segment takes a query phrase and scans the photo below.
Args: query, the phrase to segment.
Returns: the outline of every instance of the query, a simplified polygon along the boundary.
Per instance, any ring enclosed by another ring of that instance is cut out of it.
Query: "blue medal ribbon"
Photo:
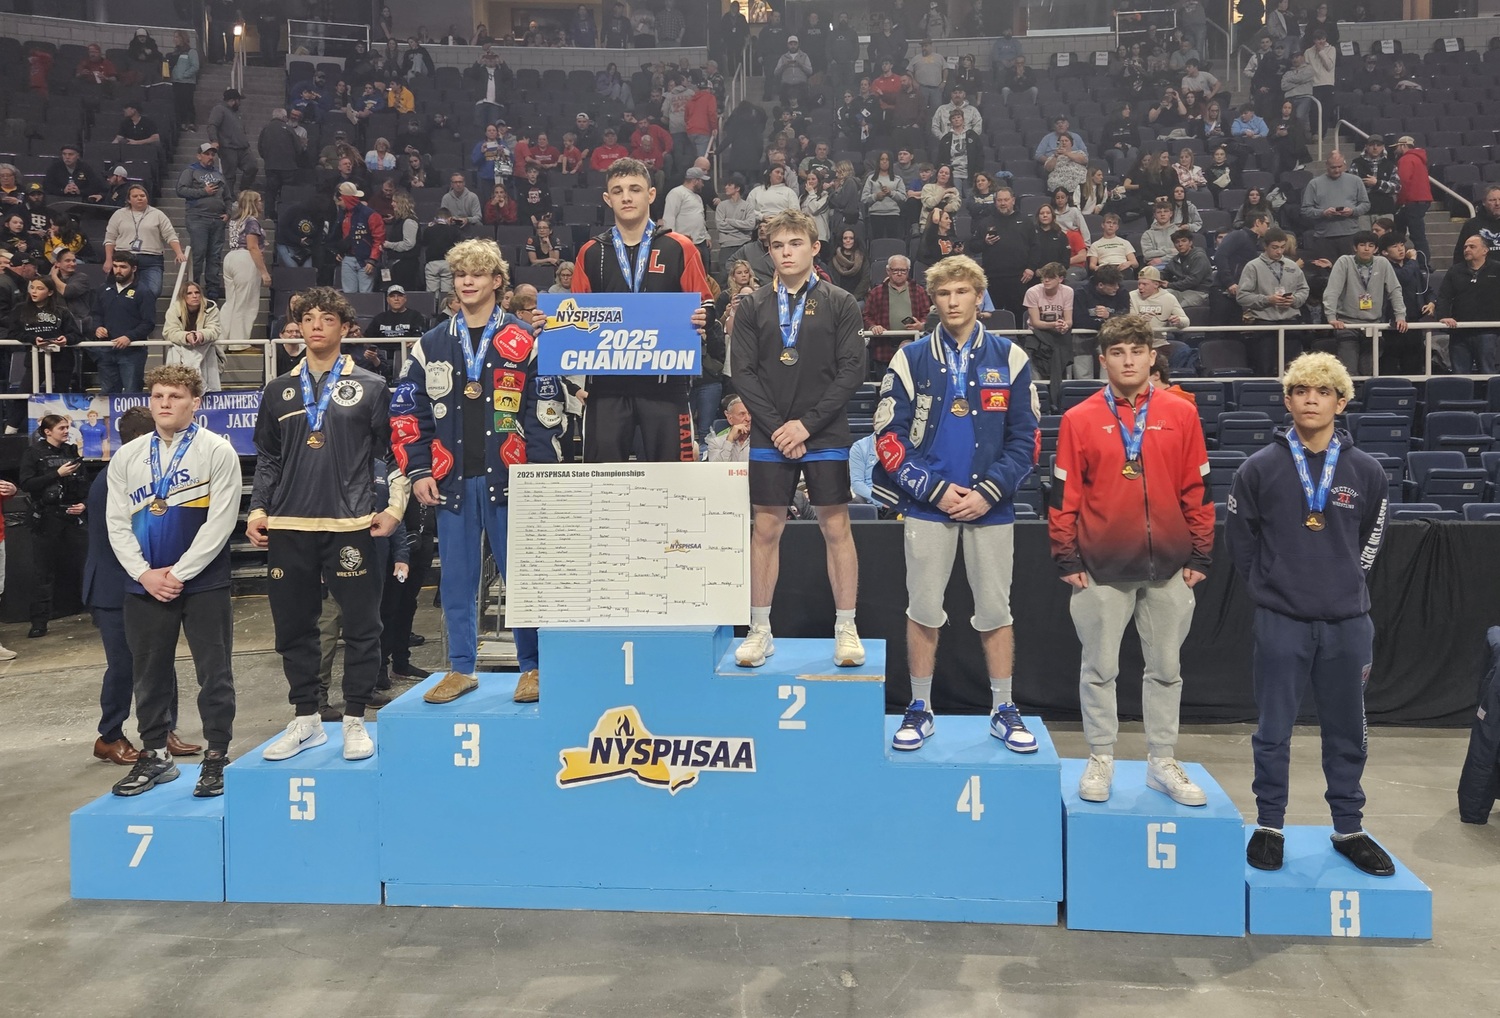
[[[650,247],[654,231],[654,224],[648,219],[637,253],[635,270],[632,274],[626,247],[618,227],[612,227],[611,236],[619,268],[631,292],[639,292],[644,282],[650,255]]]
[[[795,349],[808,298],[818,279],[814,272],[794,310],[790,308],[789,296],[782,282],[777,281],[777,292],[779,323],[784,349]]]
[[[977,321],[967,343],[959,347],[956,340],[949,334],[944,326],[938,325],[940,340],[949,341],[942,343],[946,361],[951,375],[949,384],[950,408],[954,399],[966,398],[966,387],[969,359],[981,328]]]
[[[324,384],[322,393],[315,398],[311,371],[305,359],[303,363],[300,378],[304,408],[307,416],[310,432],[320,432],[333,390],[346,360],[341,355],[329,372]]]
[[[1326,453],[1325,461],[1318,485],[1314,488],[1307,462],[1305,450],[1294,428],[1286,435],[1310,513],[1316,513],[1324,510],[1331,487],[1335,469],[1340,456],[1341,442],[1337,434],[1333,436]]]
[[[192,424],[183,433],[167,470],[162,472],[160,456],[160,434],[153,434],[150,449],[150,462],[152,474],[152,491],[155,499],[164,500],[170,488],[172,478],[176,473],[198,429],[198,424]]]
[[[1134,426],[1129,435],[1126,434],[1126,429],[1120,416],[1112,389],[1106,386],[1104,392],[1107,404],[1119,425],[1120,435],[1127,461],[1139,461],[1151,398],[1155,387],[1148,386],[1146,397],[1139,410],[1135,413]]]
[[[485,352],[504,319],[505,313],[498,303],[484,329],[479,343],[476,349],[460,314],[456,314],[452,320],[453,333],[458,339],[465,361],[467,381],[479,382],[482,372]]]

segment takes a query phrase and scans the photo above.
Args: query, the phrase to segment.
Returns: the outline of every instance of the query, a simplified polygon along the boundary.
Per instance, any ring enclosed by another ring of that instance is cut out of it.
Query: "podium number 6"
[[[982,803],[981,796],[981,780],[979,775],[973,775],[968,778],[963,787],[956,803],[956,811],[960,813],[968,813],[973,821],[978,822],[982,816],[985,808]]]
[[[312,821],[316,819],[316,795],[311,789],[315,788],[316,778],[289,778],[289,814],[292,821]]]
[[[140,840],[129,863],[129,868],[135,868],[139,866],[154,836],[154,826],[146,825],[128,825],[127,834],[140,836]]]
[[[791,702],[780,716],[779,728],[785,730],[806,730],[806,720],[793,720],[803,707],[806,701],[805,687],[801,685],[779,685],[778,690],[778,698],[782,700],[790,700]]]
[[[480,725],[472,723],[455,723],[453,727],[453,735],[460,739],[460,752],[454,754],[453,763],[455,767],[478,767],[480,762]]]

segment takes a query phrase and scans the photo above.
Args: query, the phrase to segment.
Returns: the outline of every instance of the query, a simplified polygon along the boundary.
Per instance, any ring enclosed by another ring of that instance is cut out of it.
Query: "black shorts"
[[[801,462],[767,462],[752,459],[749,464],[749,489],[752,506],[790,506],[799,478],[805,478],[810,502],[813,506],[845,505],[852,500],[848,459]]]

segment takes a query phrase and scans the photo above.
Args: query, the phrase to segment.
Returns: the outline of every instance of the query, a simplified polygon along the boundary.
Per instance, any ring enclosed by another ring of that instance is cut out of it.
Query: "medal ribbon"
[[[1336,466],[1340,455],[1341,443],[1336,433],[1328,446],[1324,465],[1317,488],[1314,488],[1308,467],[1305,450],[1294,429],[1293,430],[1288,433],[1288,442],[1310,512],[1321,512],[1325,508]]]
[[[1355,261],[1354,268],[1364,293],[1368,294],[1370,290],[1370,285],[1374,271],[1374,264],[1373,260],[1368,266],[1361,267],[1357,260]]]
[[[815,272],[810,278],[794,311],[790,307],[789,296],[782,282],[777,283],[778,318],[784,349],[794,349],[796,346],[808,298],[817,281]]]
[[[476,350],[466,327],[462,324],[463,318],[461,314],[456,314],[451,321],[452,334],[458,339],[465,361],[467,381],[479,382],[482,372],[485,353],[506,314],[497,302],[491,316],[484,329]]]
[[[654,231],[654,223],[648,219],[637,254],[635,270],[632,274],[625,245],[618,227],[612,227],[611,236],[619,268],[631,292],[639,292],[644,282],[650,255],[650,247]]]
[[[1127,436],[1125,427],[1118,411],[1115,397],[1111,389],[1106,385],[1104,392],[1107,404],[1119,425],[1119,430],[1127,461],[1139,461],[1151,398],[1155,387],[1148,386],[1146,397],[1135,414],[1134,425],[1131,434]]]
[[[171,481],[182,461],[198,429],[198,424],[192,424],[184,431],[166,472],[162,471],[160,457],[160,434],[153,434],[150,449],[150,462],[152,474],[152,491],[155,499],[165,499],[169,489]]]
[[[304,408],[307,415],[310,432],[321,432],[325,414],[330,401],[334,387],[344,365],[344,357],[340,356],[328,373],[321,395],[315,399],[311,372],[305,359],[300,376]]]
[[[951,375],[949,384],[950,408],[954,399],[965,398],[968,367],[974,344],[980,332],[980,326],[977,321],[969,338],[969,342],[960,347],[942,325],[938,326],[946,361]]]

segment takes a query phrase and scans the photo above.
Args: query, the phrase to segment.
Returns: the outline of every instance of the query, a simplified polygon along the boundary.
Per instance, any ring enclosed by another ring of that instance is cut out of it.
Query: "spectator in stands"
[[[1426,215],[1433,201],[1425,149],[1417,147],[1412,136],[1402,135],[1394,146],[1397,159],[1396,224],[1406,233],[1415,250],[1430,259],[1431,253],[1426,230]],[[1491,207],[1488,192],[1485,201],[1487,211],[1492,215],[1500,215],[1500,201]],[[1456,263],[1463,238],[1470,228],[1467,222],[1460,234],[1454,257]],[[1496,232],[1494,243],[1500,247],[1500,232]]]
[[[654,12],[644,4],[637,4],[630,14],[630,22],[632,34],[632,45],[638,49],[654,48],[657,44],[657,26]]]
[[[729,395],[722,400],[722,412],[728,426],[719,432],[711,432],[707,435],[705,460],[711,462],[749,462],[751,416],[740,395]]]
[[[1263,254],[1247,262],[1232,293],[1240,308],[1257,324],[1276,324],[1299,321],[1310,292],[1307,281],[1300,266],[1285,255],[1289,237],[1280,229],[1265,229],[1261,238]],[[1246,350],[1258,374],[1274,375],[1282,368],[1276,361],[1276,336],[1269,333],[1246,334]],[[1251,221],[1262,227],[1266,221],[1257,212]]]
[[[1273,41],[1269,35],[1262,35],[1259,40],[1257,52],[1245,63],[1244,72],[1250,79],[1251,106],[1260,114],[1267,115],[1279,107],[1282,96],[1281,80],[1286,68],[1282,59],[1273,47]]]
[[[10,255],[16,268],[28,265],[34,270],[41,266],[44,256],[42,252],[43,245],[29,233],[26,214],[18,211],[6,214],[0,225],[0,248]]]
[[[400,75],[394,75],[387,84],[385,90],[385,107],[403,115],[412,113],[415,109],[415,97]]]
[[[555,215],[555,209],[549,186],[537,166],[533,165],[527,168],[525,181],[517,184],[517,220],[523,224],[529,223],[534,229],[540,221]],[[461,216],[451,220],[461,227],[478,221],[478,217],[471,219]],[[477,206],[477,197],[470,192],[466,195]],[[461,175],[454,175],[454,186],[458,188]],[[451,191],[444,198],[445,202],[456,193]],[[458,211],[459,205],[454,202],[454,209]]]
[[[1209,302],[1209,288],[1214,269],[1206,252],[1194,243],[1194,233],[1185,229],[1179,229],[1171,235],[1177,253],[1160,268],[1162,287],[1170,287],[1185,311],[1191,312],[1201,308],[1206,308]]]
[[[363,330],[364,337],[361,342],[350,344],[351,348],[358,348],[357,356],[361,366],[389,379],[399,372],[405,355],[400,341],[404,339],[414,343],[429,327],[425,317],[409,307],[406,289],[399,285],[393,285],[386,290],[386,309],[374,316]]]
[[[519,219],[516,201],[511,198],[506,188],[502,186],[493,188],[483,208],[483,220],[486,225],[515,225]]]
[[[25,193],[19,169],[12,163],[0,163],[0,215],[19,209],[25,203]]]
[[[130,185],[128,177],[128,172],[124,166],[116,166],[106,180],[105,192],[99,203],[102,207],[117,208],[125,206],[128,201],[128,192]],[[0,202],[0,209],[5,206]]]
[[[1038,271],[1048,263],[1059,262],[1066,267],[1073,259],[1073,249],[1066,233],[1058,223],[1054,206],[1047,204],[1039,207],[1035,214],[1031,256],[1032,268]]]
[[[877,157],[875,170],[865,182],[861,197],[861,203],[866,211],[870,239],[898,239],[901,234],[902,211],[907,198],[907,184],[893,170],[890,152],[881,152]]]
[[[279,266],[317,266],[329,224],[329,216],[326,211],[333,203],[326,194],[322,199],[314,198],[285,208],[277,220],[276,241],[276,261]]]
[[[996,308],[1010,311],[1018,324],[1027,320],[1022,304],[1025,293],[1035,276],[1034,261],[1035,227],[1033,218],[1018,212],[1013,190],[1006,185],[996,189],[993,217],[983,227],[981,253],[981,262],[987,277],[989,294]]]
[[[1174,72],[1181,73],[1185,70],[1189,60],[1200,61],[1200,55],[1192,39],[1185,35],[1178,40],[1178,47],[1168,56],[1168,68]]]
[[[161,64],[164,58],[156,42],[145,28],[137,28],[127,47],[127,51],[131,64],[131,70],[142,83],[152,84],[159,80]]]
[[[1088,267],[1091,274],[1096,273],[1102,268],[1109,267],[1121,275],[1134,274],[1140,265],[1135,248],[1128,238],[1119,236],[1120,216],[1110,211],[1101,218],[1101,236],[1092,241],[1089,248]]]
[[[225,219],[228,208],[225,179],[217,164],[219,148],[211,141],[200,144],[196,161],[185,167],[176,185],[176,194],[187,202],[185,219],[193,255],[194,277],[204,283],[207,294],[212,298],[223,295],[222,267],[225,249]]]
[[[263,210],[261,198],[258,192],[248,189],[241,192],[232,215],[228,218],[225,242],[226,253],[223,264],[223,276],[226,297],[223,310],[225,343],[231,347],[247,343],[253,334],[258,313],[261,288],[270,286],[271,279],[264,256],[265,233],[261,221]]]
[[[1036,74],[1027,64],[1024,56],[1018,54],[998,77],[998,83],[1003,101],[1008,105],[1012,103],[1012,97],[1026,97],[1033,105],[1038,101],[1038,80]]]
[[[1140,236],[1139,245],[1142,260],[1146,265],[1159,269],[1175,254],[1175,248],[1172,242],[1172,235],[1178,228],[1174,221],[1174,207],[1170,199],[1163,198],[1156,201],[1153,207],[1153,220],[1151,226]]]
[[[1191,318],[1178,300],[1175,294],[1164,286],[1162,272],[1148,266],[1138,273],[1138,288],[1129,294],[1130,314],[1141,316],[1151,323],[1152,328],[1162,340],[1166,332],[1186,329],[1191,326]]]
[[[230,88],[224,91],[222,100],[210,113],[207,127],[210,140],[218,146],[225,184],[225,200],[234,200],[241,188],[252,186],[259,171],[259,165],[250,145],[250,141],[239,112],[242,96],[237,89]]]
[[[98,292],[93,318],[95,327],[93,339],[112,343],[108,348],[94,348],[93,355],[98,368],[98,379],[101,392],[108,394],[142,392],[147,349],[137,344],[147,341],[156,324],[156,295],[137,279],[137,257],[129,252],[117,252],[109,260],[112,277]]]
[[[594,171],[601,174],[607,171],[610,165],[618,159],[629,157],[629,150],[623,145],[619,144],[616,130],[611,127],[606,127],[603,132],[601,144],[593,149],[589,157],[589,167]]]
[[[283,108],[272,109],[271,119],[262,129],[257,139],[257,150],[265,170],[266,186],[266,212],[268,218],[275,218],[282,188],[299,173],[302,157],[306,150],[306,137],[297,133],[296,125],[289,122],[288,115]]]
[[[150,205],[146,188],[140,184],[131,184],[127,192],[128,205],[112,215],[106,228],[104,270],[109,273],[116,249],[131,252],[139,269],[139,284],[153,302],[161,290],[164,254],[169,246],[178,265],[186,258],[172,223],[161,210]]]
[[[467,189],[466,178],[462,173],[453,173],[449,177],[450,188],[444,195],[439,206],[439,211],[447,217],[449,222],[462,227],[482,222],[482,212],[477,195]],[[532,166],[528,171],[528,185],[520,190],[524,192],[529,188],[545,188],[545,184],[538,184],[536,168]],[[532,218],[533,226],[539,213],[533,213]],[[550,212],[550,197],[545,204]]]
[[[604,20],[603,47],[617,49],[630,47],[631,43],[630,33],[631,25],[630,20],[626,14],[626,9],[624,3],[614,3],[610,13]]]
[[[1200,61],[1196,59],[1189,59],[1186,63],[1185,73],[1181,80],[1181,90],[1183,95],[1196,94],[1200,96],[1200,101],[1218,95],[1222,88],[1222,84],[1214,75],[1202,69]]]
[[[1397,211],[1397,197],[1400,183],[1395,160],[1386,154],[1383,136],[1371,133],[1366,139],[1363,152],[1354,159],[1350,168],[1352,175],[1360,179],[1366,189],[1370,203],[1369,215],[1376,218],[1392,215]]]
[[[1027,313],[1026,326],[1033,331],[1027,346],[1036,375],[1048,377],[1052,406],[1061,406],[1061,392],[1063,377],[1075,356],[1075,342],[1072,334],[1075,297],[1073,289],[1063,283],[1067,270],[1064,262],[1053,261],[1043,265],[1037,274],[1042,281],[1028,288],[1022,301]]]
[[[1454,373],[1494,375],[1500,369],[1500,330],[1492,326],[1461,328],[1462,323],[1500,321],[1500,260],[1494,259],[1484,237],[1478,233],[1470,233],[1462,242],[1462,262],[1456,261],[1445,273],[1436,301],[1436,313],[1441,323],[1450,330],[1449,345],[1450,362]]]
[[[1072,132],[1066,132],[1057,137],[1057,145],[1043,160],[1042,166],[1047,174],[1046,182],[1048,190],[1064,189],[1071,192],[1080,187],[1088,176],[1088,158],[1086,152],[1074,148]]]
[[[548,293],[560,293],[564,294],[572,292],[572,281],[575,270],[572,261],[563,261],[558,265],[554,275],[554,283],[546,289]]]
[[[569,26],[568,32],[571,43],[575,47],[592,49],[596,47],[598,35],[593,10],[581,4],[576,10],[575,14]]]
[[[366,153],[364,160],[365,166],[370,172],[393,171],[396,167],[396,157],[390,150],[390,142],[384,138],[377,138],[372,149]]]
[[[19,468],[19,488],[28,495],[32,506],[31,529],[33,533],[30,585],[30,638],[45,637],[52,614],[54,583],[59,570],[82,571],[87,548],[87,533],[84,523],[88,485],[77,446],[70,440],[70,420],[64,415],[48,414],[41,419],[34,441],[22,451]]]
[[[947,69],[945,58],[933,52],[932,38],[925,38],[920,42],[921,54],[910,61],[909,75],[918,90],[927,109],[936,109],[942,103],[942,88]]]
[[[1070,235],[1070,242],[1082,250],[1092,241],[1090,230],[1084,215],[1074,203],[1074,197],[1078,192],[1056,187],[1052,192],[1052,207],[1058,227]],[[1076,241],[1071,237],[1077,235]]]
[[[1147,112],[1146,126],[1155,133],[1158,138],[1166,137],[1184,125],[1187,111],[1177,90],[1170,87],[1164,90],[1161,100]]]
[[[49,274],[54,289],[64,300],[84,335],[92,335],[93,285],[88,275],[78,271],[79,261],[76,254],[67,248],[58,248],[52,255],[52,264]]]
[[[983,134],[983,118],[978,108],[967,102],[965,89],[956,88],[952,91],[950,101],[937,107],[932,116],[929,127],[932,138],[937,139],[952,131],[952,114],[957,111],[963,114],[965,130]]]
[[[353,182],[343,182],[337,188],[339,213],[335,232],[337,259],[341,266],[341,283],[344,293],[373,292],[374,278],[379,265],[385,240],[384,220],[362,201],[364,194]]]
[[[777,93],[784,104],[790,102],[794,96],[805,106],[807,97],[807,83],[813,73],[810,59],[806,53],[800,50],[799,39],[795,34],[786,37],[785,51],[780,54],[768,80],[776,81]]]
[[[953,216],[943,205],[932,209],[931,217],[919,243],[918,259],[925,264],[932,265],[951,255],[962,253],[964,246],[954,230]]]
[[[1371,341],[1363,331],[1346,328],[1346,323],[1363,323],[1384,322],[1387,302],[1393,307],[1395,331],[1403,333],[1407,330],[1407,311],[1399,280],[1388,260],[1376,257],[1379,240],[1373,232],[1361,231],[1353,236],[1354,254],[1340,256],[1334,264],[1324,294],[1324,305],[1334,332],[1331,337],[1319,337],[1314,346],[1329,352],[1335,352],[1348,371],[1367,375],[1372,374],[1373,354]]]
[[[1015,59],[1023,54],[1020,41],[1014,38],[1013,30],[1008,24],[994,41],[991,48],[991,69],[998,86],[999,82],[1006,70],[1013,68]]]
[[[87,45],[85,58],[76,65],[75,77],[89,81],[98,87],[118,80],[118,70],[112,62],[104,56],[98,43]]]
[[[128,100],[123,107],[123,118],[118,126],[116,136],[112,139],[114,144],[125,144],[135,146],[153,146],[161,142],[159,130],[152,120],[142,115],[139,105],[135,100]]]
[[[1340,39],[1340,31],[1337,21],[1330,16],[1328,4],[1320,3],[1315,9],[1312,16],[1305,22],[1302,33],[1301,46],[1306,49],[1315,45],[1320,31],[1324,40],[1331,46],[1336,47]]]
[[[711,263],[711,252],[703,202],[701,193],[710,177],[708,172],[695,166],[687,169],[683,183],[672,189],[667,195],[661,220],[662,226],[688,237],[698,248],[700,256],[705,266]]]
[[[386,242],[384,248],[391,283],[418,290],[422,284],[417,244],[420,232],[420,224],[409,194],[396,189],[391,198],[391,213],[386,228]],[[382,194],[388,185],[394,189],[394,181],[387,179],[382,185]]]
[[[796,191],[785,182],[786,175],[789,171],[785,167],[778,165],[773,165],[763,173],[761,184],[751,190],[746,200],[754,211],[757,219],[764,220],[781,211],[800,208],[800,201]]]
[[[421,75],[430,76],[435,73],[435,64],[429,51],[415,38],[410,38],[408,42],[408,49],[402,54],[401,65],[401,73],[403,77],[409,78],[415,75]]]
[[[205,392],[219,391],[223,354],[220,342],[224,335],[219,305],[205,296],[202,287],[195,281],[184,285],[180,298],[172,302],[163,326],[162,338],[172,344],[166,351],[165,362],[169,365],[179,365],[197,370],[202,377]]]
[[[863,303],[870,288],[868,261],[866,253],[855,229],[845,227],[840,233],[827,261],[830,281],[853,295],[857,301]]]
[[[1282,102],[1279,113],[1268,126],[1272,150],[1276,158],[1275,171],[1278,175],[1299,168],[1312,158],[1307,147],[1307,137],[1303,119],[1294,113],[1294,100],[1288,99]]]
[[[45,256],[43,247],[49,235],[51,225],[55,214],[46,204],[46,195],[40,183],[32,182],[26,188],[25,204],[21,210],[25,221],[25,232],[33,239],[32,252],[43,255],[43,261],[38,267],[45,268]]]
[[[1313,107],[1314,85],[1318,73],[1301,51],[1292,54],[1288,65],[1281,78],[1281,89],[1283,100],[1289,101],[1298,120],[1311,131],[1311,115]]]
[[[34,275],[26,281],[25,292],[14,305],[7,322],[10,337],[22,343],[11,353],[8,390],[13,393],[23,393],[34,390],[47,391],[41,383],[50,378],[55,388],[49,391],[69,391],[74,374],[75,355],[71,349],[83,340],[82,329],[49,275]],[[11,400],[5,406],[5,422],[18,432],[25,421],[24,402]],[[32,350],[39,352],[39,374],[32,378]]]
[[[533,234],[528,238],[525,251],[528,264],[555,266],[570,258],[569,251],[558,243],[550,220],[542,217],[535,225]]]
[[[105,191],[105,184],[95,169],[80,159],[80,150],[75,144],[64,144],[60,150],[60,158],[49,166],[43,181],[43,189],[46,194],[75,201],[101,202]]]
[[[955,185],[950,166],[940,165],[933,172],[931,180],[926,180],[920,190],[919,199],[921,206],[918,223],[919,229],[925,230],[933,209],[943,208],[951,214],[957,213],[962,207],[961,193]]]
[[[1138,156],[1137,144],[1139,136],[1137,128],[1132,119],[1132,106],[1128,101],[1117,105],[1100,130],[1099,139],[1102,156],[1111,174],[1119,176],[1133,166]]]
[[[1240,115],[1231,123],[1231,134],[1234,139],[1245,141],[1252,141],[1268,138],[1270,133],[1267,123],[1256,113],[1256,107],[1251,103],[1244,103],[1240,109]]]
[[[1359,228],[1359,217],[1369,214],[1370,202],[1364,184],[1355,176],[1345,172],[1347,163],[1342,153],[1335,150],[1325,160],[1326,173],[1310,180],[1302,192],[1301,215],[1310,225],[1301,238],[1306,256],[1313,259],[1326,258],[1331,260],[1352,251],[1352,238]]]
[[[879,66],[884,59],[891,59],[896,70],[903,73],[906,68],[906,53],[908,46],[908,41],[904,32],[896,32],[890,18],[882,18],[879,23],[878,30],[871,35],[867,49],[870,66]],[[942,123],[946,124],[946,118]]]
[[[1073,321],[1076,328],[1096,331],[1110,318],[1128,313],[1130,308],[1130,293],[1121,291],[1121,270],[1113,265],[1103,265],[1093,271],[1092,277],[1084,287],[1075,290]]]
[[[448,251],[462,239],[462,231],[459,227],[440,219],[427,227],[423,232],[421,259],[423,263],[424,290],[442,295],[453,295],[453,278],[445,260]]]
[[[1180,184],[1176,184],[1171,191],[1170,200],[1173,210],[1172,225],[1187,229],[1193,232],[1198,232],[1202,226],[1201,214],[1196,206],[1188,197],[1187,189]]]
[[[898,345],[892,338],[880,338],[888,331],[920,330],[931,308],[931,299],[923,286],[910,279],[911,260],[903,255],[891,255],[886,261],[884,279],[869,287],[862,312],[865,328],[874,335],[869,344],[869,352],[876,368],[883,371]]]
[[[723,183],[725,197],[718,200],[715,206],[715,224],[718,236],[721,265],[731,265],[741,249],[750,242],[758,221],[756,211],[743,196],[745,181],[739,174],[734,174]]]

